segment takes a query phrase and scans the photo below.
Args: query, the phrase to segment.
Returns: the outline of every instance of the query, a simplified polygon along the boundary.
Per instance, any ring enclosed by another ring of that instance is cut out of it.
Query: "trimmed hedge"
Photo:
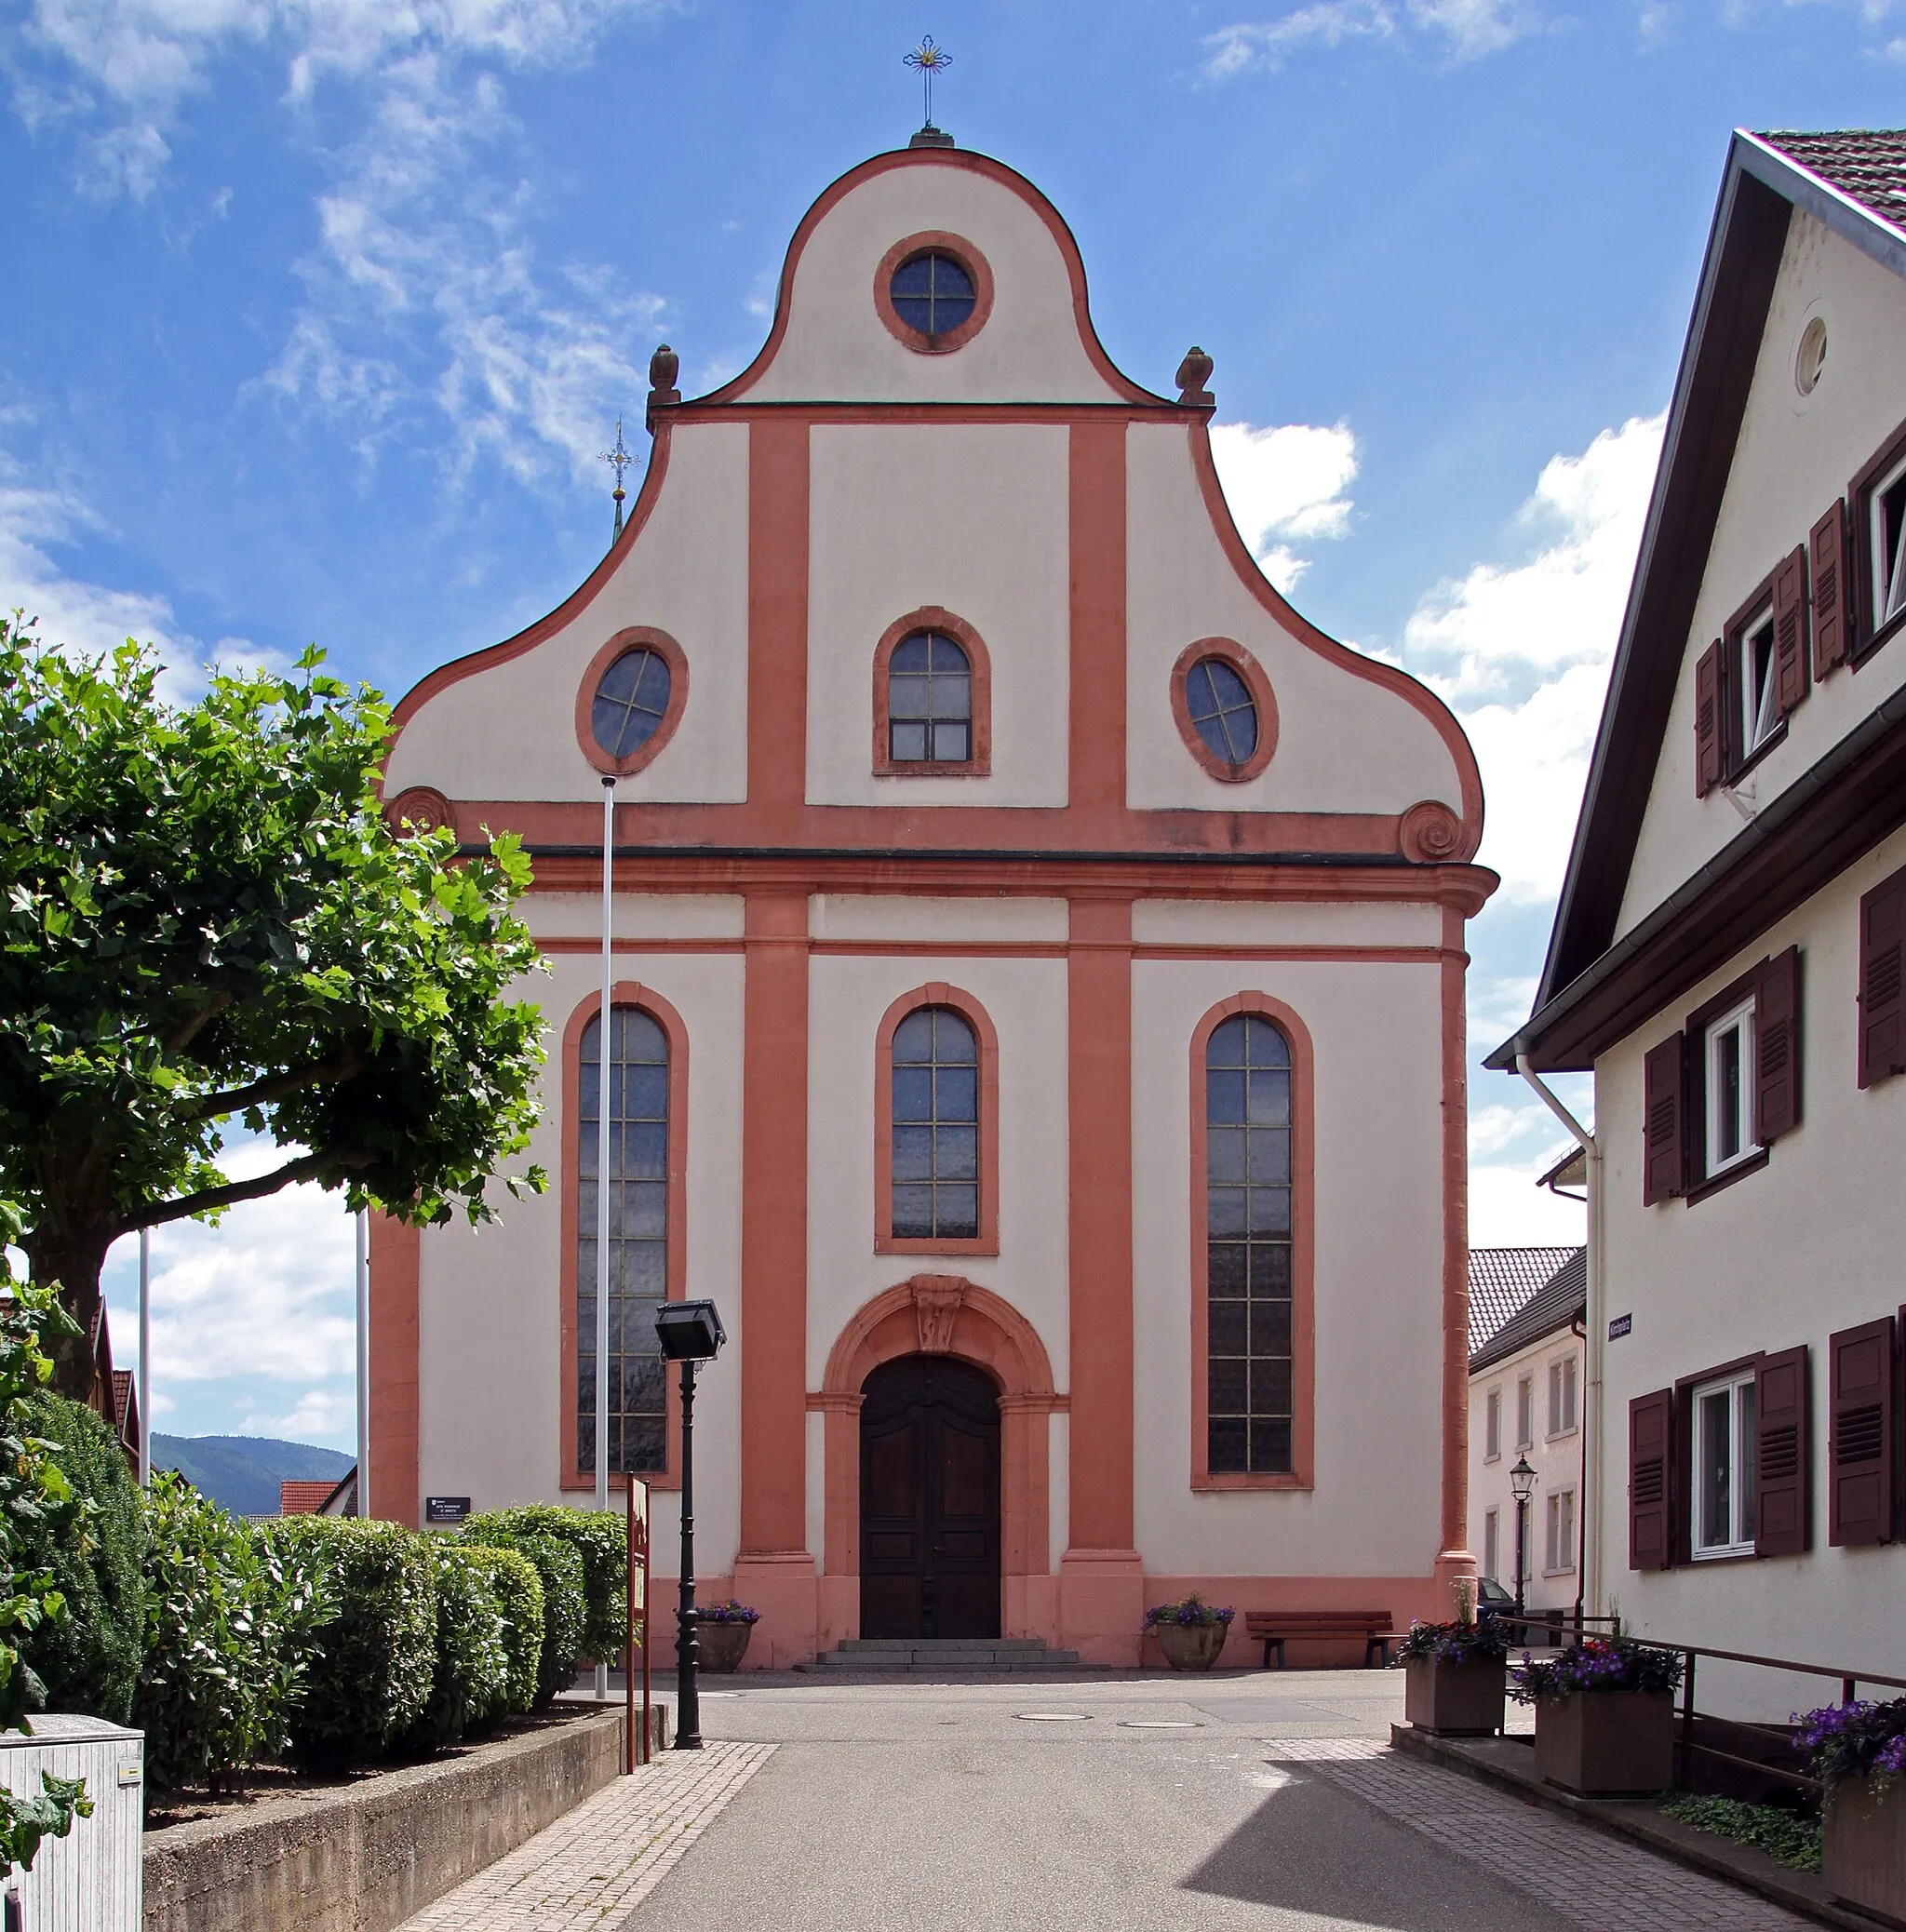
[[[289,1742],[295,1758],[329,1768],[380,1756],[420,1722],[431,1699],[436,1670],[436,1595],[429,1540],[393,1523],[304,1515],[267,1525],[269,1544],[289,1557],[313,1555],[326,1585],[329,1614],[316,1628],[306,1694],[293,1719]]]
[[[495,1531],[508,1536],[555,1537],[570,1545],[582,1560],[584,1573],[585,1617],[579,1657],[593,1662],[616,1662],[627,1640],[627,1534],[624,1517],[614,1509],[607,1512],[545,1505],[525,1505],[482,1513],[465,1522],[464,1536],[488,1542]]]
[[[557,1693],[573,1687],[586,1621],[584,1563],[571,1543],[558,1537],[486,1528],[471,1540],[517,1551],[534,1565],[544,1592],[543,1639],[538,1660],[535,1706],[545,1707]]]
[[[506,1668],[503,1709],[509,1715],[529,1711],[535,1702],[544,1628],[544,1591],[535,1565],[517,1550],[491,1546],[471,1545],[464,1551],[471,1561],[481,1567],[502,1614]]]
[[[79,1526],[41,1517],[17,1524],[12,1566],[28,1575],[48,1573],[69,1613],[20,1631],[20,1656],[45,1684],[47,1708],[128,1724],[144,1651],[146,1535],[138,1486],[114,1433],[89,1407],[42,1390],[25,1399],[25,1431],[52,1444],[52,1458],[79,1497],[92,1505]]]
[[[424,1538],[434,1574],[436,1612],[434,1676],[429,1699],[419,1720],[402,1740],[406,1748],[422,1751],[444,1745],[495,1720],[507,1708],[509,1670],[503,1614],[489,1577],[489,1567],[476,1553],[440,1537]]]

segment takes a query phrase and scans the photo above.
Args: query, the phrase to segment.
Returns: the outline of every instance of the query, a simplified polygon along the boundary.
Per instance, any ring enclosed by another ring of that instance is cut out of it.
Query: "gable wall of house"
[[[1802,210],[1794,210],[1742,423],[1615,936],[1630,930],[1739,832],[1747,817],[1793,782],[1906,679],[1906,647],[1896,637],[1859,669],[1844,665],[1816,686],[1789,718],[1785,740],[1767,752],[1750,772],[1738,809],[1718,787],[1698,798],[1695,781],[1695,668],[1702,653],[1781,558],[1806,543],[1811,528],[1906,417],[1905,283]],[[1827,366],[1810,397],[1800,396],[1793,374],[1801,333],[1815,314],[1824,316],[1830,332]]]
[[[1513,1593],[1517,1510],[1508,1473],[1523,1454],[1537,1472],[1525,1517],[1524,1603],[1531,1610],[1573,1609],[1578,1586],[1582,1452],[1581,1417],[1586,1398],[1582,1343],[1565,1324],[1510,1355],[1470,1374],[1469,1401],[1470,1544],[1481,1566],[1485,1561],[1486,1512],[1494,1509],[1497,1519],[1497,1581]],[[1546,1563],[1546,1515],[1550,1496],[1565,1489],[1576,1496],[1577,1542],[1564,1566]],[[1577,1423],[1553,1432],[1548,1429],[1548,1379],[1550,1364],[1569,1360],[1577,1362]],[[1518,1383],[1526,1375],[1533,1386],[1531,1440],[1525,1449],[1517,1440]],[[1501,1403],[1500,1449],[1493,1458],[1487,1452],[1487,1407],[1490,1391],[1497,1391]]]

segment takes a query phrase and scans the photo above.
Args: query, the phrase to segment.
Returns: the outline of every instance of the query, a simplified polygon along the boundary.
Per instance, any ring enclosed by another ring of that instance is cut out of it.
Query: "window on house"
[[[611,1013],[609,1225],[610,1340],[608,1442],[611,1470],[620,1473],[655,1471],[666,1469],[664,1365],[656,1338],[653,1316],[667,1295],[669,1089],[669,1050],[666,1033],[649,1013],[619,1006]],[[577,1456],[579,1471],[594,1471],[597,1453],[596,1383],[599,1130],[601,1089],[601,1024],[594,1017],[582,1034],[578,1059]]]
[[[973,278],[966,267],[949,253],[931,248],[912,256],[894,270],[888,288],[893,310],[906,325],[931,338],[951,332],[971,318],[978,297]]]
[[[1489,1390],[1485,1400],[1485,1460],[1499,1459],[1501,1453],[1502,1390],[1497,1388]]]
[[[1575,1528],[1576,1497],[1573,1489],[1551,1491],[1546,1499],[1545,1523],[1545,1570],[1551,1574],[1572,1571],[1575,1567],[1576,1533]]]
[[[962,1015],[947,1007],[928,1006],[910,1012],[894,1031],[893,1045],[892,1232],[896,1239],[976,1239],[979,1234],[979,1050],[975,1030]]]
[[[925,630],[904,638],[893,649],[888,669],[889,756],[894,763],[968,763],[973,756],[973,699],[971,664],[964,649],[950,637]]]
[[[1287,1473],[1293,1469],[1293,1280],[1292,1056],[1289,1042],[1274,1022],[1254,1013],[1226,1019],[1212,1033],[1206,1050],[1208,1466],[1212,1472]]]
[[[1550,1363],[1548,1373],[1548,1434],[1552,1437],[1572,1432],[1577,1427],[1577,1358],[1571,1354]]]
[[[1518,1380],[1516,1392],[1517,1446],[1520,1451],[1534,1445],[1534,1376],[1524,1375]]]
[[[1256,752],[1259,724],[1256,705],[1242,675],[1221,657],[1201,658],[1187,677],[1186,700],[1190,719],[1204,745],[1218,761],[1232,768],[1242,768]]]
[[[1906,458],[1900,459],[1868,487],[1865,498],[1865,545],[1869,574],[1868,589],[1872,630],[1876,632],[1906,610]]]
[[[1500,1513],[1498,1509],[1491,1508],[1484,1511],[1483,1526],[1483,1576],[1499,1580],[1500,1528]]]
[[[1781,721],[1777,694],[1774,612],[1770,604],[1761,613],[1743,624],[1730,638],[1727,680],[1733,699],[1730,764],[1736,768],[1745,765],[1776,731]]]
[[[1754,1482],[1756,1442],[1755,1410],[1756,1380],[1752,1369],[1695,1389],[1692,1397],[1694,1483],[1691,1544],[1695,1559],[1753,1554],[1755,1545]]]
[[[1705,1124],[1704,1174],[1711,1179],[1759,1152],[1754,1116],[1754,1000],[1751,998],[1707,1026],[1701,1037]]]

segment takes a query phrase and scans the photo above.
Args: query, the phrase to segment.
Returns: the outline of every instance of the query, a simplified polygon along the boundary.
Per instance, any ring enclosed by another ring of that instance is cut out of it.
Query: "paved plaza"
[[[1798,1932],[1805,1920],[1564,1816],[1388,1750],[1389,1724],[1402,1713],[1398,1673],[1344,1672],[955,1683],[847,1684],[776,1676],[705,1697],[703,1755],[675,1754],[608,1791],[410,1923],[403,1932],[532,1925],[544,1932],[808,1932],[823,1926],[847,1932],[1047,1932],[1069,1926],[1154,1932],[1678,1932],[1680,1928]]]

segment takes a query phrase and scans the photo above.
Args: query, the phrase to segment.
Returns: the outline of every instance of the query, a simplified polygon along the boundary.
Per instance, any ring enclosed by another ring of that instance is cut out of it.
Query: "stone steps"
[[[982,1674],[1030,1674],[1043,1671],[1076,1670],[1081,1666],[1076,1652],[1050,1649],[1040,1639],[901,1639],[849,1640],[799,1669],[812,1672],[894,1675],[966,1673]]]

